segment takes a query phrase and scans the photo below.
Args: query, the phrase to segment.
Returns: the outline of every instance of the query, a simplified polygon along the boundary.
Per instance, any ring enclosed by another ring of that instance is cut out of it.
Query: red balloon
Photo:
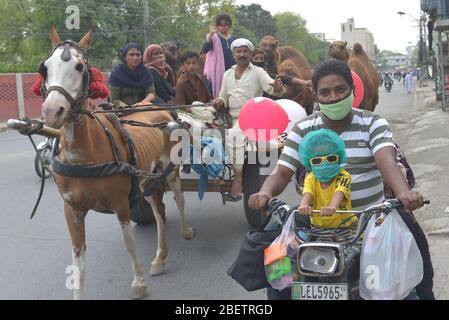
[[[357,108],[359,107],[364,95],[364,87],[363,82],[359,75],[356,72],[352,71],[351,70],[354,87],[354,89],[355,99],[353,104],[353,108]]]
[[[283,132],[284,132],[288,125],[289,119],[287,114],[281,106],[271,99],[259,97],[250,100],[244,104],[240,112],[238,121],[240,128],[248,138],[253,141],[268,141],[278,137]],[[271,135],[271,130],[275,131]]]

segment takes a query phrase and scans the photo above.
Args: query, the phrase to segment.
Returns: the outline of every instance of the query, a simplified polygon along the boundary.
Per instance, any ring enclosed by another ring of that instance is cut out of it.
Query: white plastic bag
[[[407,297],[410,293],[421,281],[423,277],[423,261],[419,249],[413,236],[397,211],[393,210],[382,222],[382,217],[377,220],[375,215],[370,220],[366,229],[362,249],[360,265],[360,280],[359,287],[360,295],[363,299],[370,300],[401,300]]]

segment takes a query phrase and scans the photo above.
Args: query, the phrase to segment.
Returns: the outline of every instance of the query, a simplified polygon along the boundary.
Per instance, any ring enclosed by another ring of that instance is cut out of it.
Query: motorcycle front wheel
[[[47,178],[50,176],[50,172],[49,172],[45,169],[43,167],[40,162],[38,154],[36,154],[34,163],[36,174],[41,178],[42,178],[44,174],[44,177]],[[50,147],[45,147],[45,148],[38,150],[40,157],[44,162],[49,160],[50,159],[51,151]]]

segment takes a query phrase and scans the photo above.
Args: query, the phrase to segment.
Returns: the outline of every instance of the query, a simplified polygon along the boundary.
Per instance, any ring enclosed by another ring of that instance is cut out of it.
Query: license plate
[[[303,283],[296,282],[292,284],[292,300],[348,300],[348,284],[333,284],[311,283]]]

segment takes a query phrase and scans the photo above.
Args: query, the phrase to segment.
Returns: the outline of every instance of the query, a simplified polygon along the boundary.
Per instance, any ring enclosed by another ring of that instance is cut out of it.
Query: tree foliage
[[[50,50],[49,28],[53,22],[56,26],[62,40],[69,39],[77,41],[90,29],[93,34],[93,45],[89,57],[92,64],[104,71],[110,70],[118,61],[117,50],[126,43],[133,41],[144,45],[144,31],[145,1],[147,3],[149,43],[159,43],[169,40],[179,40],[183,50],[200,51],[214,15],[221,12],[229,13],[233,20],[233,35],[241,37],[245,37],[257,44],[262,36],[270,34],[278,37],[282,43],[287,43],[302,50],[312,64],[322,58],[321,42],[310,37],[305,26],[306,22],[300,16],[293,13],[282,13],[272,17],[270,13],[257,4],[235,6],[235,0],[81,0],[0,0],[0,11],[2,15],[0,22],[0,72],[36,72],[39,62],[45,58]],[[66,21],[71,14],[65,11],[70,4],[78,6],[80,14],[80,29],[70,29],[66,28]]]
[[[260,40],[263,36],[268,35],[276,35],[276,23],[272,16],[270,12],[263,9],[261,5],[257,4],[252,4],[250,5],[242,5],[237,8],[237,12],[236,16],[240,26],[253,31],[254,35]]]
[[[328,44],[310,35],[306,26],[306,20],[301,17],[301,15],[291,12],[282,12],[284,13],[279,13],[274,16],[276,23],[277,32],[276,35],[279,40],[281,45],[289,45],[298,49],[303,53],[311,65],[314,65],[324,61],[326,57]]]

